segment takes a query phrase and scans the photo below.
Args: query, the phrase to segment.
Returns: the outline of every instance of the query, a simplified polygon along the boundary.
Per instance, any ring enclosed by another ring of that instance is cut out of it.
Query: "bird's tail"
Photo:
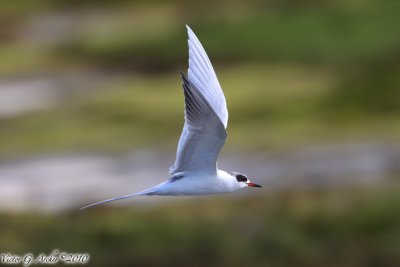
[[[87,208],[92,207],[96,205],[102,204],[119,200],[130,198],[135,196],[152,195],[154,192],[154,190],[149,189],[136,193],[119,197],[112,198],[86,205],[86,206],[80,208],[80,210],[86,209]]]

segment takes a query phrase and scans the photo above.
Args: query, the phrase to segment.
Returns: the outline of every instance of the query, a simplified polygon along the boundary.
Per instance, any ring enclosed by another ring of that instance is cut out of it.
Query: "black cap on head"
[[[247,182],[248,180],[247,176],[245,174],[238,172],[232,172],[231,174],[236,177],[237,181],[240,182]]]

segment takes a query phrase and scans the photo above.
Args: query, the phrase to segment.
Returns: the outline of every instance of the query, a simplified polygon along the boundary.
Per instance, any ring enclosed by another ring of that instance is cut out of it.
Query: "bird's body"
[[[148,190],[154,190],[154,193],[147,192],[146,195],[171,195],[175,196],[182,195],[199,195],[223,193],[232,192],[240,189],[240,185],[234,176],[222,170],[217,170],[217,172],[213,174],[206,173],[199,171],[188,172],[179,174],[160,184]]]
[[[189,60],[188,79],[181,72],[181,77],[185,100],[185,121],[183,129],[178,145],[175,163],[170,168],[170,179],[155,186],[137,193],[102,201],[85,206],[85,208],[99,204],[142,195],[168,195],[172,196],[183,195],[201,195],[232,192],[245,187],[262,187],[249,181],[245,175],[237,172],[226,172],[217,168],[217,157],[227,138],[226,128],[228,121],[228,112],[224,95],[210,61],[203,47],[191,29],[187,26],[189,38]]]

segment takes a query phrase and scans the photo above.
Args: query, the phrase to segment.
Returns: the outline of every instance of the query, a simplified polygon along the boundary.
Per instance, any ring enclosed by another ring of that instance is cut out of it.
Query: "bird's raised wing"
[[[206,54],[199,41],[189,27],[187,27],[189,35],[189,80],[181,73],[182,85],[184,90],[185,102],[185,124],[178,144],[176,160],[174,164],[170,169],[170,174],[187,171],[202,171],[210,173],[215,173],[218,154],[225,142],[227,135],[226,130],[228,115],[225,98],[217,79],[216,75]]]
[[[225,128],[227,128],[228,118],[228,114],[225,97],[217,78],[216,74],[206,53],[200,42],[192,30],[186,25],[188,31],[189,61],[188,78],[198,89],[211,106],[223,124]]]

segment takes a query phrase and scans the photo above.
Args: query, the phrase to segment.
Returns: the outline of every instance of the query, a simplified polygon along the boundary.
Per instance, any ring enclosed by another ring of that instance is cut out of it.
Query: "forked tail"
[[[151,195],[155,192],[152,190],[145,190],[137,193],[114,198],[108,199],[94,203],[90,204],[80,208],[80,210],[86,209],[87,208],[92,207],[96,205],[102,204],[119,200],[130,198],[136,196]]]

